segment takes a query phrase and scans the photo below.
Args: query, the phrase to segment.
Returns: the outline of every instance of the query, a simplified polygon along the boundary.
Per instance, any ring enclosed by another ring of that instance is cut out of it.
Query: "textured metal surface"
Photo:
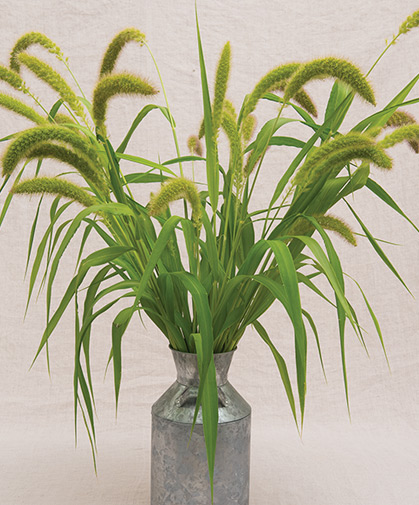
[[[152,408],[151,498],[151,505],[210,505],[210,490],[201,410],[198,416],[197,422],[188,447],[198,388],[196,355],[173,351],[178,376],[178,380],[159,398]],[[227,380],[227,375],[233,353],[215,355],[215,361],[219,399],[219,419],[214,481],[214,505],[249,505],[249,495],[250,438],[251,408]]]

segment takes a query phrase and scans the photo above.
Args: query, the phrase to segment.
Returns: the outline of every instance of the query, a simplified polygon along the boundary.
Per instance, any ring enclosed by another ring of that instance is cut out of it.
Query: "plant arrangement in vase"
[[[144,34],[133,27],[116,34],[104,56],[91,102],[80,91],[80,97],[57,71],[29,51],[36,44],[58,57],[78,86],[59,47],[43,34],[32,32],[22,36],[12,49],[9,67],[0,66],[0,79],[35,102],[34,108],[11,95],[0,94],[0,105],[32,121],[36,125],[2,139],[8,142],[2,160],[4,182],[1,189],[9,189],[0,217],[2,223],[14,194],[41,195],[30,238],[29,258],[34,255],[29,284],[28,304],[45,260],[44,273],[48,321],[35,357],[39,356],[70,303],[76,304],[74,402],[83,414],[95,456],[94,400],[89,348],[93,321],[120,302],[121,308],[112,325],[112,347],[108,361],[113,367],[116,403],[119,395],[122,372],[121,338],[135,314],[145,314],[163,332],[172,351],[194,355],[200,379],[194,385],[192,432],[201,414],[210,486],[213,493],[215,457],[219,427],[220,391],[214,357],[235,351],[248,326],[252,325],[273,354],[297,428],[302,429],[305,405],[307,358],[307,328],[314,335],[322,359],[315,319],[301,304],[300,289],[301,284],[333,306],[338,318],[344,386],[348,398],[345,356],[345,328],[350,325],[363,345],[363,333],[355,311],[345,294],[345,279],[341,262],[328,232],[332,232],[355,247],[357,235],[368,241],[386,266],[405,284],[347,197],[361,190],[382,201],[411,222],[388,193],[374,179],[374,171],[393,168],[388,149],[405,140],[418,153],[419,127],[412,116],[400,108],[419,101],[406,99],[419,78],[418,74],[385,106],[353,125],[342,126],[353,100],[361,99],[375,106],[374,94],[366,77],[398,37],[419,25],[419,11],[408,18],[366,75],[348,61],[334,57],[278,65],[260,80],[241,103],[229,100],[227,92],[231,56],[229,42],[224,46],[217,67],[212,99],[210,95],[198,23],[197,27],[204,116],[197,134],[188,139],[189,154],[181,155],[175,123],[166,99],[166,106],[148,104],[141,109],[118,148],[113,146],[107,134],[106,123],[108,101],[118,95],[155,96],[158,88],[139,75],[114,70],[117,59],[127,42],[148,48]],[[175,158],[160,163],[125,152],[143,118],[156,109],[168,120],[176,151]],[[283,306],[294,328],[296,375],[296,389],[292,384],[285,361],[259,319],[276,301]],[[275,188],[265,208],[250,210],[255,188],[262,179],[265,156],[277,156],[283,146],[293,146],[298,152],[290,165],[279,170]],[[82,232],[76,272],[57,307],[51,308],[52,291],[62,256],[72,240]],[[47,111],[19,75],[22,65],[57,92],[59,100]],[[310,81],[332,77],[334,81],[322,122],[305,87]],[[40,205],[51,194],[50,222],[34,252],[34,237]],[[357,234],[342,219],[329,212],[339,202],[344,202],[360,227]],[[81,182],[72,182],[65,173],[50,178],[43,175],[44,167],[57,162],[66,164]],[[257,130],[255,112],[261,100],[271,101],[273,117]],[[280,135],[291,122],[312,133],[308,140]],[[138,202],[134,196],[137,184],[149,184],[154,191],[148,201]],[[86,256],[83,248],[93,233],[103,239],[103,247]],[[183,216],[172,215],[169,204],[183,199]],[[228,141],[229,159],[219,159],[218,144]],[[371,307],[361,290],[384,349],[380,326]],[[315,283],[319,277],[327,280],[333,299]],[[134,173],[123,167],[125,159],[142,167]],[[187,177],[189,163],[203,168]],[[22,174],[29,169],[33,176],[25,179]],[[74,215],[67,210],[82,205]]]

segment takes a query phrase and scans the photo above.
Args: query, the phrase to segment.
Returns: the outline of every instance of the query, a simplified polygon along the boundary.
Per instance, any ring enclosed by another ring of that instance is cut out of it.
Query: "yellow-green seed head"
[[[416,119],[410,114],[401,110],[397,110],[390,118],[386,123],[386,127],[391,127],[400,128],[400,127],[414,124],[418,124],[417,123]],[[419,153],[419,144],[418,140],[411,139],[407,141],[414,152]]]
[[[323,79],[330,77],[337,79],[345,83],[355,92],[367,101],[375,105],[375,101],[374,94],[371,87],[359,69],[351,63],[345,60],[332,57],[317,59],[302,65],[300,69],[292,75],[285,90],[284,99],[287,102],[293,98],[307,82],[314,80]]]
[[[384,169],[390,169],[393,163],[380,146],[376,145],[370,137],[364,134],[356,133],[348,133],[350,134],[340,136],[328,142],[323,144],[306,160],[297,173],[294,179],[293,184],[300,187],[301,190],[314,183],[322,177],[326,175],[333,178],[347,163],[357,159],[373,163],[377,166]]]
[[[228,138],[230,146],[230,159],[229,168],[232,172],[234,182],[237,188],[240,188],[243,180],[243,161],[242,144],[236,121],[234,119],[229,113],[223,113],[222,127]]]
[[[190,203],[192,210],[192,219],[198,228],[201,226],[201,218],[202,216],[201,203],[198,190],[195,184],[190,180],[180,176],[179,178],[173,179],[163,184],[160,190],[157,194],[152,194],[148,206],[150,215],[155,216],[161,215],[166,210],[170,203],[183,198]]]
[[[137,29],[133,28],[127,28],[116,35],[109,45],[107,49],[103,58],[101,67],[100,72],[100,77],[112,73],[119,55],[122,50],[127,43],[133,41],[138,42],[141,46],[145,43],[146,39],[144,34]]]
[[[230,44],[228,41],[224,47],[219,60],[216,73],[214,92],[214,99],[212,111],[213,113],[212,117],[213,123],[213,130],[216,134],[221,125],[222,120],[223,108],[230,70],[231,58],[231,53]]]
[[[314,117],[317,117],[317,109],[314,103],[308,93],[303,89],[297,92],[293,100],[297,103],[310,114]],[[277,91],[284,91],[287,85],[288,80],[285,80],[280,83],[276,89],[270,90],[274,92]]]
[[[243,122],[241,132],[243,140],[246,144],[250,140],[253,134],[256,127],[257,121],[255,116],[253,115],[248,115]]]
[[[18,74],[4,66],[0,65],[0,79],[6,82],[11,85],[11,86],[17,90],[22,90],[24,86],[23,80],[22,79]]]
[[[104,176],[97,166],[92,163],[88,158],[84,157],[65,147],[56,144],[48,143],[42,143],[37,145],[29,151],[26,157],[28,159],[42,159],[47,158],[54,159],[60,162],[73,166],[88,183],[92,184],[104,194],[108,194],[109,192],[105,182]]]
[[[55,123],[58,124],[62,125],[63,124],[75,124],[75,121],[69,116],[65,114],[61,113],[57,113],[53,118]]]
[[[288,64],[282,65],[272,70],[261,79],[247,99],[243,109],[243,119],[249,114],[253,112],[259,100],[268,92],[277,89],[279,84],[285,80],[290,78],[297,70],[301,65],[298,63],[292,63]]]
[[[13,186],[10,192],[17,194],[50,194],[70,199],[79,203],[85,207],[89,207],[97,203],[94,197],[80,187],[66,180],[56,178],[38,177],[37,178],[25,180]]]
[[[55,125],[41,126],[29,129],[22,132],[10,143],[3,156],[2,164],[3,166],[3,176],[9,175],[13,172],[20,160],[24,158],[37,146],[46,142],[55,141],[68,144],[78,152],[90,159],[92,163],[96,163],[97,155],[93,147],[83,138],[78,134],[66,127]]]
[[[41,125],[49,122],[32,108],[19,100],[12,97],[8,95],[0,93],[0,106],[8,109],[18,114],[27,118],[35,123]]]
[[[418,26],[419,26],[419,10],[417,11],[416,11],[411,15],[400,25],[399,30],[399,34],[405,34],[409,32],[412,29]]]
[[[126,73],[108,75],[99,80],[94,91],[93,100],[93,116],[95,123],[98,128],[103,129],[106,118],[107,107],[109,99],[118,95],[139,95],[146,96],[158,93],[154,86],[141,77]]]
[[[393,146],[399,143],[404,141],[415,142],[419,141],[419,124],[411,124],[409,125],[403,126],[397,129],[393,132],[382,139],[378,144],[381,147],[385,149]]]
[[[317,221],[324,229],[332,231],[336,233],[347,242],[352,245],[356,247],[357,242],[353,232],[349,226],[340,218],[330,215],[325,215],[321,216],[316,216]]]
[[[63,78],[51,66],[34,56],[24,53],[20,53],[18,56],[18,61],[31,70],[37,77],[45,82],[60,95],[60,96],[70,107],[74,111],[76,115],[85,120],[85,114],[83,106],[75,93]]]
[[[31,32],[26,34],[19,38],[11,52],[10,61],[10,68],[16,72],[20,72],[20,63],[17,56],[28,48],[33,45],[40,45],[47,49],[51,53],[57,55],[62,59],[63,55],[59,47],[53,42],[45,35],[41,33],[37,32]]]
[[[189,151],[193,154],[194,154],[198,156],[202,156],[203,152],[202,149],[202,145],[197,135],[191,135],[188,139],[187,143]]]

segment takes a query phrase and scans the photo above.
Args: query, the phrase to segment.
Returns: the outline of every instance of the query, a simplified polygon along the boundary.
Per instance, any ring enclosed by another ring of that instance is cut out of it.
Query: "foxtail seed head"
[[[40,159],[47,158],[54,159],[60,162],[68,164],[74,167],[87,182],[92,184],[102,192],[108,194],[109,192],[102,174],[99,170],[88,158],[84,158],[67,148],[56,144],[48,143],[40,143],[30,150],[26,157],[28,159]]]
[[[246,144],[250,140],[253,134],[256,127],[257,121],[255,116],[251,114],[247,116],[243,122],[241,132],[243,140]]]
[[[39,125],[48,123],[48,121],[34,110],[34,109],[17,99],[5,94],[0,94],[0,106],[4,107],[20,115],[25,117],[30,120]]]
[[[64,197],[77,202],[86,207],[90,207],[96,203],[96,200],[82,188],[66,180],[56,178],[38,177],[37,178],[25,180],[13,186],[10,192],[17,194],[50,194]]]
[[[357,242],[353,232],[349,226],[340,218],[330,215],[316,216],[318,222],[324,229],[336,232],[338,235],[351,245],[356,246]]]
[[[216,75],[214,91],[213,113],[212,117],[213,121],[213,131],[217,132],[221,126],[224,102],[230,70],[231,58],[230,42],[227,42],[224,47],[219,60],[216,72]]]
[[[397,110],[390,118],[386,123],[386,127],[390,127],[401,128],[399,127],[415,124],[417,124],[416,120],[413,116],[406,112],[399,110]],[[419,153],[419,144],[418,140],[407,140],[410,146],[414,152]]]
[[[298,71],[294,73],[290,79],[284,94],[284,101],[289,101],[297,94],[306,83],[313,80],[324,79],[330,77],[336,78],[345,83],[355,92],[371,104],[375,105],[375,101],[374,94],[371,87],[358,68],[351,63],[345,60],[332,57],[316,59],[301,66]]]
[[[258,102],[263,96],[266,93],[278,88],[278,85],[286,79],[290,78],[297,70],[301,65],[298,63],[292,63],[288,64],[282,65],[272,70],[261,79],[252,92],[247,98],[246,102],[243,108],[243,113],[242,115],[243,119],[254,110]]]
[[[103,58],[101,67],[100,72],[100,77],[112,73],[119,55],[127,42],[134,41],[138,42],[141,46],[145,43],[146,39],[144,34],[137,29],[133,28],[127,28],[122,31],[116,35],[109,45],[107,49]]]
[[[237,128],[237,124],[232,115],[228,113],[224,112],[222,122],[222,127],[228,138],[230,146],[230,159],[229,168],[232,172],[235,184],[237,188],[240,188],[243,180],[243,159],[241,138]]]
[[[53,42],[45,35],[41,33],[37,32],[29,32],[18,39],[16,43],[11,52],[10,61],[10,68],[16,72],[20,72],[20,64],[17,56],[31,46],[37,44],[42,46],[46,48],[49,52],[58,56],[62,59],[63,55],[59,47]]]
[[[314,117],[317,117],[317,109],[314,103],[308,93],[303,89],[299,90],[294,97],[294,101],[297,103],[310,114]],[[271,91],[284,91],[287,85],[287,79],[278,84],[277,89]]]
[[[4,66],[0,65],[0,79],[6,82],[11,85],[11,86],[17,90],[21,90],[24,88],[24,84],[22,79],[18,74]]]
[[[81,119],[85,120],[85,114],[83,106],[75,93],[63,78],[51,66],[34,56],[24,53],[19,53],[18,58],[19,62],[23,64],[28,68],[40,79],[44,81],[60,95],[60,96]]]
[[[419,10],[417,11],[416,11],[411,15],[400,25],[399,30],[399,34],[405,34],[409,32],[412,29],[418,26],[419,26]]]
[[[103,129],[106,118],[107,107],[109,99],[117,95],[153,95],[159,92],[153,86],[144,79],[138,76],[126,73],[108,75],[99,80],[94,91],[93,100],[93,116],[95,123],[98,128]]]
[[[202,214],[200,197],[196,186],[192,181],[183,177],[179,177],[171,180],[163,184],[160,190],[157,194],[152,194],[148,206],[150,215],[154,216],[161,215],[167,208],[171,202],[184,198],[186,200],[190,203],[192,210],[192,219],[196,227],[200,228]]]
[[[403,126],[397,129],[393,132],[382,139],[378,144],[381,148],[389,148],[405,140],[412,142],[419,142],[419,124],[411,124],[409,125]]]
[[[31,151],[41,143],[52,141],[62,142],[71,145],[77,151],[88,157],[94,163],[96,163],[97,157],[96,152],[93,147],[77,133],[63,126],[52,125],[40,126],[26,130],[19,134],[9,145],[4,154],[2,162],[3,166],[3,176],[10,175],[14,170],[21,159],[26,157]]]
[[[193,154],[194,154],[198,156],[202,156],[203,152],[202,149],[202,145],[197,135],[191,135],[188,139],[187,143],[189,151]]]

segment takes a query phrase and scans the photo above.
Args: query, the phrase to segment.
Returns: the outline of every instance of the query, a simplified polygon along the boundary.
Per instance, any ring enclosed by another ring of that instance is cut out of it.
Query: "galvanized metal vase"
[[[151,494],[151,505],[211,505],[211,497],[201,411],[198,417],[191,440],[188,446],[198,390],[199,379],[196,355],[172,350],[177,372],[177,380],[157,401],[152,408]],[[218,435],[215,462],[214,487],[214,505],[249,505],[249,495],[250,437],[251,407],[226,379],[234,351],[214,355],[218,390],[219,404],[218,410],[219,416]]]

